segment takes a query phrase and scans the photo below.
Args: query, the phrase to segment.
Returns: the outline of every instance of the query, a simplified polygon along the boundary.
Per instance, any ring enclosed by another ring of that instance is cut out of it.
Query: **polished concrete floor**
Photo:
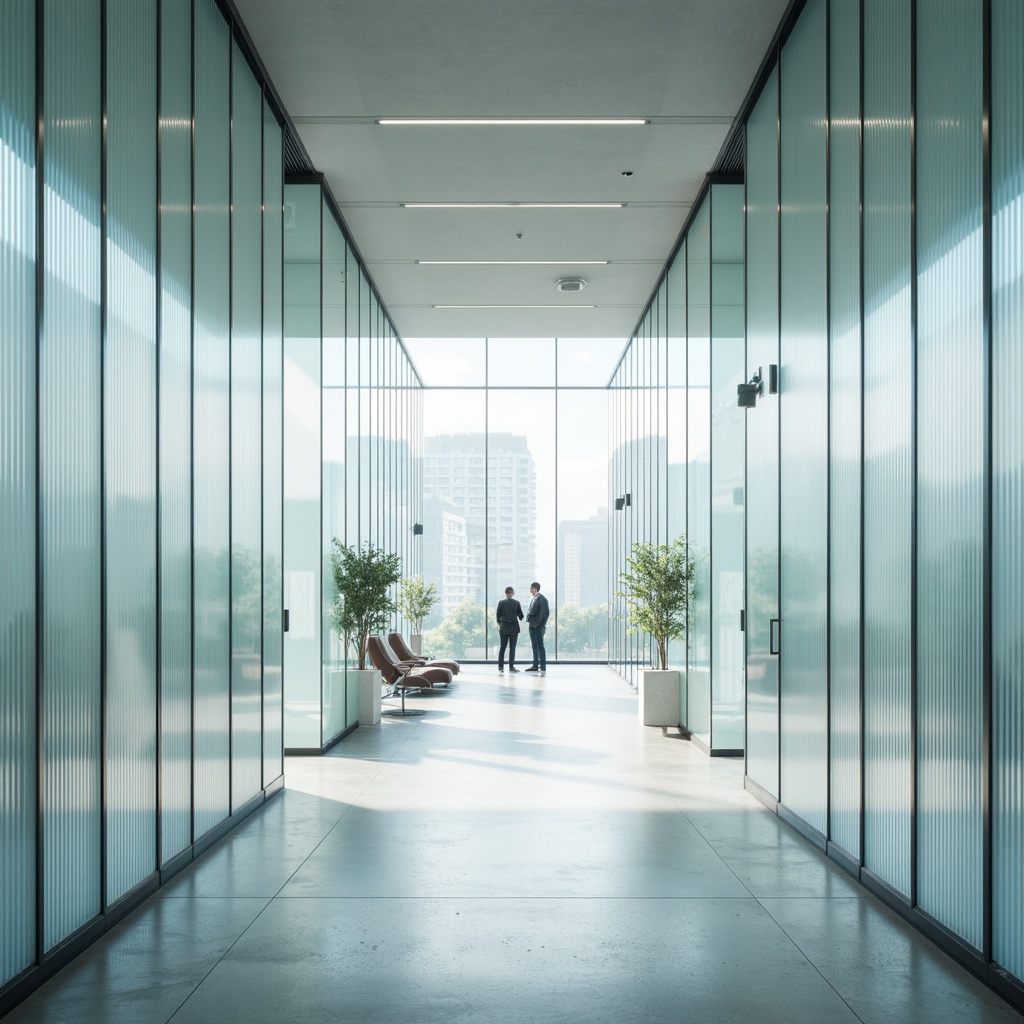
[[[495,668],[466,667],[451,691],[409,700],[430,712],[419,718],[385,718],[379,728],[358,730],[323,759],[288,759],[287,789],[15,1010],[4,1023],[267,1024],[282,1022],[531,1024],[535,1022],[786,1022],[1021,1023],[1022,1017],[864,891],[742,790],[742,761],[708,759],[679,737],[637,725],[635,696],[608,669],[551,668],[546,677],[498,675]]]

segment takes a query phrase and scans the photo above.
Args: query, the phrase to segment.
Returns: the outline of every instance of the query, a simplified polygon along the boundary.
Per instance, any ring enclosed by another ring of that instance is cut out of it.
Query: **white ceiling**
[[[405,337],[627,337],[638,319],[707,172],[713,165],[789,0],[386,0],[236,0],[237,9],[317,170],[323,171],[397,329]],[[642,117],[651,122],[641,127],[388,127],[375,124],[379,117]],[[623,202],[624,208],[599,210],[546,209],[406,210],[402,202]],[[420,266],[415,261],[440,259],[511,260],[609,260],[606,266]],[[594,309],[438,310],[437,304],[595,305]],[[589,285],[577,296],[558,293],[556,278],[583,276]]]

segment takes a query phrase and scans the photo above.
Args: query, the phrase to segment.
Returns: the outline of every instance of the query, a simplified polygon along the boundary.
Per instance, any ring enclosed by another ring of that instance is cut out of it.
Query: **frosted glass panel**
[[[860,0],[832,0],[830,11],[830,62],[829,265],[831,362],[830,373],[830,472],[831,560],[830,709],[831,715],[830,838],[853,856],[860,856],[860,581],[861,411],[860,235]]]
[[[192,134],[191,127],[191,0],[162,0],[161,9],[160,240],[160,481],[160,557],[161,841],[160,860],[165,862],[188,846],[192,833],[191,793],[192,729],[192,590],[191,476],[192,470],[191,385]]]
[[[686,485],[686,370],[686,247],[685,240],[667,274],[666,303],[666,459],[666,523],[667,535],[671,540],[687,532]],[[685,639],[668,643],[667,660],[670,667],[680,670],[681,706],[685,726],[686,690],[685,670],[686,662],[686,643]]]
[[[197,838],[229,815],[229,787],[231,636],[230,553],[230,220],[230,34],[213,0],[198,0],[195,6],[195,110],[194,381],[194,519],[195,807],[195,834]]]
[[[346,674],[344,641],[331,626],[335,593],[330,557],[332,538],[337,537],[344,543],[345,531],[345,471],[346,449],[345,416],[345,283],[347,248],[341,232],[325,201],[323,206],[322,279],[322,366],[323,378],[322,401],[322,479],[323,647],[323,736],[326,743],[344,731],[349,723],[346,716]]]
[[[992,212],[993,216],[992,393],[992,487],[993,767],[992,790],[993,864],[993,958],[1018,978],[1024,978],[1024,787],[1020,776],[1024,757],[1024,637],[1024,546],[1020,532],[1024,514],[1024,420],[1019,391],[1024,374],[1024,217],[1024,62],[1024,7],[1016,0],[994,0],[992,7]]]
[[[100,912],[101,700],[101,311],[100,5],[98,0],[66,0],[46,5],[44,91],[47,100],[43,128],[46,138],[43,193],[45,282],[40,359],[40,497],[44,652],[41,705],[45,780],[43,836],[44,945],[48,950]]]
[[[744,485],[745,411],[736,405],[736,389],[744,378],[743,187],[739,185],[712,185],[711,354],[711,378],[712,426],[711,447],[712,693],[712,750],[741,751],[744,746],[744,654],[740,618],[743,606],[744,526]]]
[[[157,686],[156,527],[156,180],[156,5],[127,0],[107,0],[107,72],[106,113],[107,307],[104,370],[106,545],[106,713],[107,901],[112,903],[156,870],[156,692]]]
[[[910,0],[865,0],[864,17],[864,326],[864,645],[865,865],[893,887],[910,895],[911,565],[912,451],[912,360],[910,262],[910,64],[906,59],[910,43]]]
[[[984,574],[986,385],[984,344],[982,62],[983,12],[975,0],[950,0],[920,9],[917,20],[917,256],[918,260],[917,409],[917,529],[918,901],[923,909],[979,950],[983,942],[983,827],[985,586]]]
[[[231,288],[231,620],[232,809],[236,809],[259,792],[262,784],[261,745],[262,719],[262,479],[261,421],[262,319],[262,149],[263,102],[261,92],[237,46],[232,48],[232,123]]]
[[[779,398],[766,392],[746,414],[746,544],[746,603],[747,775],[769,794],[778,798],[778,657],[772,654],[771,621],[778,618],[778,524]],[[746,192],[747,272],[747,378],[779,362],[778,276],[778,72],[773,71],[747,123],[746,146],[747,176]]]
[[[0,789],[0,978],[0,986],[35,961],[36,664],[36,524],[36,332],[35,299],[36,260],[35,69],[35,8],[31,0],[17,0],[0,6],[0,213],[4,224],[0,237],[0,443],[4,463],[0,476],[0,577],[6,582],[0,590],[0,676],[0,747],[5,783]]]
[[[711,572],[710,555],[711,533],[711,435],[710,268],[710,204],[706,200],[689,230],[687,248],[688,343],[687,350],[687,536],[690,556],[695,560],[697,570],[694,601],[690,616],[686,687],[687,695],[687,727],[707,745],[711,743]]]
[[[284,742],[287,749],[319,749],[321,745],[321,468],[321,379],[320,272],[321,202],[319,185],[288,185],[285,191],[287,211],[284,240],[284,479],[284,604],[289,613],[289,630],[284,636]]]
[[[826,198],[826,6],[824,0],[810,0],[782,52],[781,77],[780,414],[780,577],[781,644],[780,663],[781,764],[781,801],[822,834],[827,830],[827,539],[828,411]]]
[[[264,621],[263,672],[264,785],[277,779],[283,772],[282,695],[282,585],[282,526],[283,478],[282,455],[283,409],[283,177],[281,128],[269,107],[264,105],[264,154],[263,177],[264,197],[263,242],[264,249],[263,336],[263,596]]]

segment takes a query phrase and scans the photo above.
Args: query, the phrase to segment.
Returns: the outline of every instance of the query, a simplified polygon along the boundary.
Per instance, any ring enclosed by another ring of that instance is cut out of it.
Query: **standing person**
[[[533,582],[530,587],[532,598],[527,610],[527,619],[529,627],[529,633],[533,650],[533,664],[525,671],[534,671],[542,675],[546,675],[546,653],[544,645],[544,634],[549,615],[549,605],[546,597],[540,593],[540,586],[539,582]]]
[[[497,604],[496,618],[501,639],[498,660],[499,672],[503,671],[506,648],[508,649],[509,672],[518,672],[514,665],[515,654],[518,637],[520,630],[519,621],[524,619],[524,615],[519,601],[514,598],[514,589],[509,585],[505,590],[505,598]]]

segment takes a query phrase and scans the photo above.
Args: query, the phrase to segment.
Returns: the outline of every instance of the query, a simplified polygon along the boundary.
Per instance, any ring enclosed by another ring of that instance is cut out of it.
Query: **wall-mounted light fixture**
[[[749,382],[737,385],[737,404],[739,408],[749,409],[755,407],[757,399],[765,394],[763,370],[760,366],[757,371],[751,378]],[[768,375],[768,394],[777,394],[779,389],[779,376],[777,364],[770,364]]]
[[[411,531],[413,535],[422,535],[424,531],[423,524],[419,523],[414,523],[412,526]]]
[[[762,371],[760,367],[748,382],[737,385],[737,407],[746,409],[755,407],[758,395],[763,395],[763,388]]]
[[[631,506],[631,494],[627,492],[624,497],[625,504],[626,508]]]
[[[623,511],[625,504],[625,497],[617,497],[614,501],[614,507],[615,511]]]

